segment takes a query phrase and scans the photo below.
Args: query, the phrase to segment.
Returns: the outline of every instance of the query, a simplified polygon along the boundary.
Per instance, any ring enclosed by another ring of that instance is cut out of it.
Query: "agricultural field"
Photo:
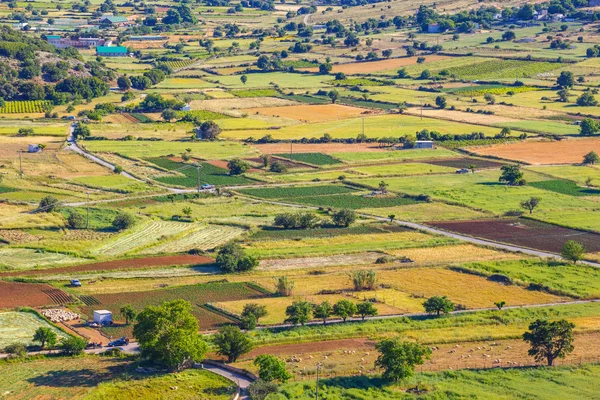
[[[600,102],[600,12],[593,1],[556,2],[445,0],[430,5],[401,0],[385,2],[242,2],[161,2],[136,6],[93,0],[84,3],[0,2],[0,354],[14,341],[32,345],[32,334],[40,325],[98,342],[128,335],[134,350],[143,338],[120,310],[130,304],[136,312],[174,300],[188,301],[208,353],[189,358],[225,361],[212,339],[226,324],[240,327],[253,346],[231,365],[258,374],[255,358],[265,353],[281,357],[292,378],[267,399],[314,399],[316,365],[321,364],[319,399],[470,398],[597,398],[594,388],[600,354],[600,165]],[[183,398],[230,399],[238,383],[200,369],[165,365],[150,351],[149,356],[43,355],[0,362],[0,398],[23,399]],[[553,368],[533,359],[522,336],[536,320],[573,322],[574,349]],[[415,368],[415,374],[392,385],[375,365],[378,341],[395,338],[433,348],[432,358]],[[340,318],[340,304],[326,325],[312,314],[310,324],[287,325],[294,301],[346,301],[374,305],[380,318]],[[83,321],[49,324],[34,314],[48,308],[65,308],[80,314]],[[196,328],[182,334],[179,323],[165,340],[183,339],[160,354],[176,349],[181,357]],[[99,308],[114,312],[113,326],[85,324]],[[250,302],[266,307],[256,330],[244,308]],[[439,314],[423,303],[440,295],[452,302]],[[82,42],[101,37],[119,58]],[[122,23],[102,23],[107,14],[126,18]]]

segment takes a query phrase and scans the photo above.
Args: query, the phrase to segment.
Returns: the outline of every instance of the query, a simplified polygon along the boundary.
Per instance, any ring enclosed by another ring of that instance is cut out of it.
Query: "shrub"
[[[122,230],[127,229],[134,225],[135,221],[135,219],[131,214],[125,213],[121,213],[117,215],[116,215],[112,222],[112,226],[117,230],[121,231]]]
[[[263,400],[271,394],[277,393],[278,389],[276,383],[272,382],[267,382],[259,379],[249,385],[247,390],[249,395],[252,400]]]
[[[72,336],[62,340],[61,347],[63,354],[68,355],[77,355],[82,354],[85,349],[87,345],[87,341],[82,338]]]
[[[225,271],[231,273],[248,271],[254,268],[258,265],[258,260],[254,257],[248,256],[238,243],[228,243],[220,249],[216,258],[216,262],[219,267]]]
[[[74,229],[81,229],[86,227],[86,222],[82,214],[76,211],[72,211],[69,215],[67,219],[67,224],[69,228]]]
[[[4,348],[4,352],[14,357],[23,357],[27,355],[27,349],[25,345],[21,343],[15,343],[9,345]]]
[[[45,197],[41,199],[38,207],[38,211],[41,212],[46,212],[48,213],[54,211],[57,207],[59,202],[58,199],[53,196],[45,196]]]
[[[335,225],[342,227],[347,227],[354,223],[356,219],[356,211],[349,209],[343,209],[333,214],[332,219]]]

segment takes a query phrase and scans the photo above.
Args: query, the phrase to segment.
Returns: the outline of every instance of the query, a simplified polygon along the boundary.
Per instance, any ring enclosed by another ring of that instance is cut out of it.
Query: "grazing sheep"
[[[506,346],[505,349],[508,350],[513,348],[510,346]]]
[[[454,353],[457,351],[453,349],[448,352],[449,353]]]

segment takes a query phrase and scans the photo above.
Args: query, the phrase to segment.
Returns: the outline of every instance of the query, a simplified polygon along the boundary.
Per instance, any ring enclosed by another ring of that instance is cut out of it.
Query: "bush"
[[[248,256],[238,243],[229,243],[220,249],[216,258],[216,262],[219,267],[225,271],[231,273],[247,271],[251,270],[258,265],[258,260],[254,257]]]
[[[135,219],[131,214],[125,213],[121,213],[116,216],[115,217],[112,223],[113,228],[120,231],[121,230],[127,229],[131,227],[135,223]]]
[[[4,352],[14,357],[23,357],[27,355],[27,349],[25,345],[21,343],[15,343],[9,345],[4,348]]]
[[[85,349],[87,345],[87,341],[82,338],[72,336],[62,340],[61,347],[63,354],[68,355],[77,355],[82,354]]]
[[[249,385],[247,390],[249,395],[252,400],[263,400],[269,395],[277,392],[277,385],[273,382],[268,382],[261,380],[257,380]]]
[[[348,209],[343,209],[333,214],[332,218],[335,225],[342,227],[347,227],[354,223],[356,219],[356,214],[354,210]]]
[[[76,211],[72,211],[69,215],[67,219],[67,224],[69,228],[74,229],[81,229],[86,227],[86,221],[82,214]]]
[[[58,199],[53,196],[44,196],[46,197],[42,198],[39,204],[38,209],[39,212],[46,212],[48,213],[54,211],[57,207],[59,202]]]

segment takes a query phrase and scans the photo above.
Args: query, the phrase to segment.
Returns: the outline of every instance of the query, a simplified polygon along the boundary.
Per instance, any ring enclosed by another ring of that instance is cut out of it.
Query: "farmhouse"
[[[415,142],[415,148],[423,149],[428,148],[430,149],[433,148],[433,141],[425,140],[419,140]]]
[[[61,49],[69,47],[82,48],[88,49],[96,46],[103,45],[105,41],[101,38],[63,38],[58,35],[47,35],[46,39],[48,43],[53,45],[56,47]]]
[[[96,49],[96,53],[98,56],[109,57],[122,57],[127,56],[127,48],[123,46],[97,46]]]
[[[102,16],[98,21],[100,24],[105,25],[120,26],[124,26],[129,24],[129,20],[125,17],[121,16]]]

